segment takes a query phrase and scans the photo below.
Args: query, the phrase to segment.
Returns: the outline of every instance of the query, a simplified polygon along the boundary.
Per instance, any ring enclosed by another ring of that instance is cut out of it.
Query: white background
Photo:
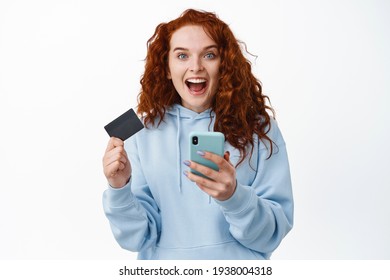
[[[103,126],[136,103],[146,50],[146,41],[152,35],[157,24],[176,18],[184,9],[192,7],[215,12],[231,27],[237,38],[246,42],[249,51],[259,57],[252,58],[254,71],[263,83],[265,93],[269,95],[288,147],[295,198],[295,226],[273,255],[273,259],[390,259],[390,151],[389,114],[390,96],[390,2],[385,0],[347,1],[266,1],[252,0],[228,1],[184,0],[156,1],[80,0],[54,1],[0,0],[0,120],[1,124],[0,163],[0,259],[133,259],[137,254],[122,250],[115,242],[102,209],[101,197],[106,185],[102,172],[101,161],[108,138]]]

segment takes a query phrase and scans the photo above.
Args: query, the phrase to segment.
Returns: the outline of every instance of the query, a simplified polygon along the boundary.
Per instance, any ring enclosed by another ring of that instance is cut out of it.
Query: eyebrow
[[[173,49],[173,52],[178,51],[189,51],[189,49],[187,48],[179,47],[175,47],[177,48]],[[211,45],[209,46],[208,46],[204,48],[203,47],[203,51],[215,48],[216,49],[218,49],[217,45]]]

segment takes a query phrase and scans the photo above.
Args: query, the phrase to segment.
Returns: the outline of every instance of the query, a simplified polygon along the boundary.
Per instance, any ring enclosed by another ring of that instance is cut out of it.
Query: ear
[[[167,77],[170,81],[172,78],[170,72],[168,70]]]

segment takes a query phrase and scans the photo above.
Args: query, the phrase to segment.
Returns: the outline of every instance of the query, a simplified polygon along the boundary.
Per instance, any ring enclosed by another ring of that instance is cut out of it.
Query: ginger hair
[[[253,75],[250,61],[244,57],[241,46],[247,47],[236,38],[227,24],[220,20],[216,14],[204,11],[189,9],[182,13],[180,17],[167,23],[162,23],[157,26],[153,35],[147,42],[147,55],[145,61],[145,70],[140,82],[142,87],[138,97],[138,113],[144,116],[146,126],[158,122],[157,127],[163,121],[166,109],[176,103],[181,104],[181,99],[168,76],[168,56],[170,49],[170,40],[174,32],[185,25],[195,25],[202,26],[206,33],[216,42],[221,60],[220,69],[219,87],[212,101],[211,108],[215,113],[214,131],[222,132],[229,143],[240,151],[241,159],[237,165],[239,165],[249,153],[252,155],[254,143],[254,137],[255,133],[261,141],[268,140],[270,149],[268,158],[272,155],[273,143],[267,134],[271,128],[270,117],[268,110],[274,114],[274,110],[265,103],[270,99],[263,94],[261,82]]]

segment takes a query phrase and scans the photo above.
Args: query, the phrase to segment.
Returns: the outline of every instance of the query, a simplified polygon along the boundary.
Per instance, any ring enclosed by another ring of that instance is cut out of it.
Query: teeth
[[[203,83],[207,81],[204,79],[188,79],[187,82],[194,83]]]

